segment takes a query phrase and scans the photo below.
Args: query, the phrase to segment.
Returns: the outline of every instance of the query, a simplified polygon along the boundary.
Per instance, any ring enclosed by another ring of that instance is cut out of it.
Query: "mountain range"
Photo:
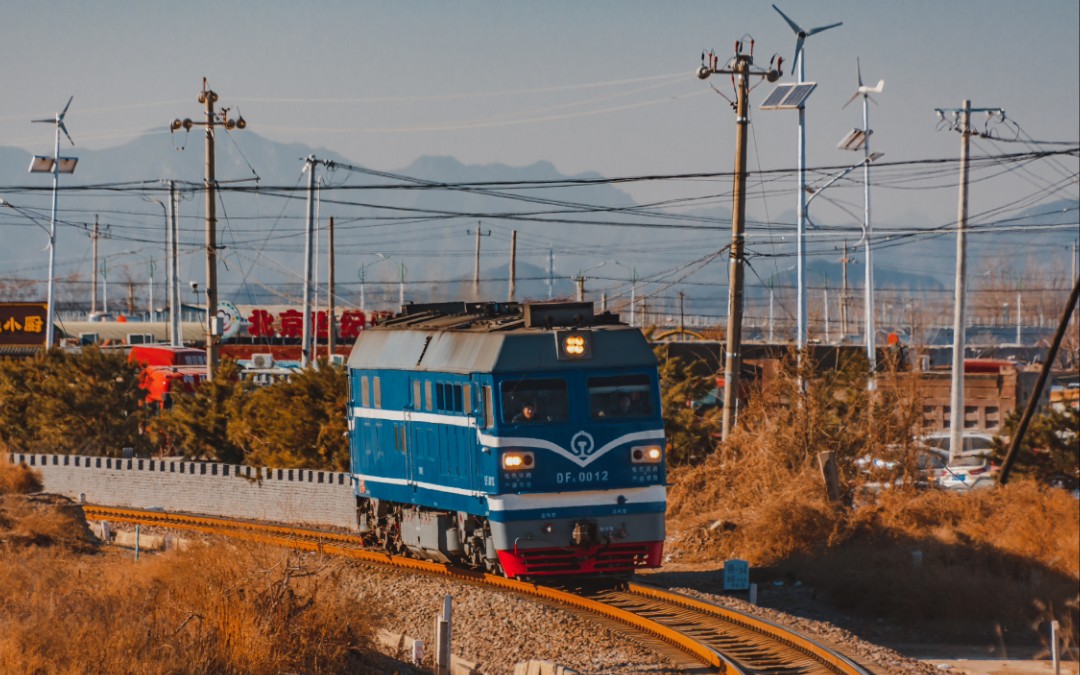
[[[407,298],[422,301],[471,297],[478,227],[481,233],[481,297],[506,298],[511,231],[517,231],[517,292],[519,298],[571,297],[576,291],[575,277],[584,277],[587,290],[605,289],[625,299],[636,277],[640,294],[670,301],[682,287],[693,302],[713,313],[726,301],[727,256],[723,249],[730,239],[730,204],[698,209],[639,206],[627,192],[593,172],[564,176],[549,161],[516,168],[499,164],[467,165],[452,157],[426,156],[394,171],[373,170],[324,148],[271,141],[251,131],[218,131],[216,147],[217,208],[221,298],[244,304],[292,302],[301,294],[307,208],[305,157],[316,157],[320,279],[326,277],[326,220],[335,218],[335,273],[338,296],[354,304],[362,283],[369,302],[395,303],[401,285]],[[57,253],[60,300],[85,298],[92,265],[90,234],[96,220],[103,235],[99,244],[112,280],[145,284],[152,258],[158,284],[164,278],[165,180],[176,180],[182,190],[180,280],[205,280],[204,145],[202,132],[149,133],[108,149],[63,148],[60,154],[80,157],[75,174],[60,176]],[[13,209],[0,209],[1,232],[0,279],[43,279],[52,183],[48,175],[27,175],[28,151],[0,146],[0,195]],[[1034,206],[1012,217],[1021,228],[971,237],[970,259],[993,260],[1003,277],[1041,261],[1031,242],[1061,254],[1076,240],[1076,231],[1038,228],[1077,221],[1076,200],[1058,200]],[[875,238],[875,285],[915,290],[951,287],[955,235]],[[760,237],[748,240],[747,294],[759,297],[771,288],[795,285],[792,235],[760,244]],[[844,272],[839,249],[828,254],[819,246],[807,260],[809,284],[840,288]],[[863,282],[862,253],[852,235],[847,276],[853,289]],[[788,209],[773,220],[794,232],[794,213]]]

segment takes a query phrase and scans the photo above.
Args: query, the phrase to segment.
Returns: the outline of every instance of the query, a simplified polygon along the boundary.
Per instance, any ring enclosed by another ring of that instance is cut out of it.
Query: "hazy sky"
[[[94,2],[57,1],[8,3],[0,29],[0,61],[6,65],[0,111],[0,145],[51,152],[52,129],[28,120],[52,115],[74,94],[67,127],[81,148],[114,146],[148,130],[165,135],[173,117],[201,117],[197,95],[205,75],[225,107],[239,108],[253,131],[273,139],[332,149],[356,162],[379,169],[398,170],[422,155],[452,155],[464,162],[524,165],[546,159],[567,175],[592,170],[608,176],[732,171],[735,130],[733,110],[708,84],[733,97],[731,82],[718,76],[705,83],[693,76],[703,49],[715,49],[722,63],[732,55],[734,40],[753,37],[759,66],[779,52],[790,76],[795,36],[768,2],[611,0],[524,2],[495,1],[423,2],[282,1]],[[781,1],[776,4],[806,29],[842,20],[842,26],[808,38],[806,45],[806,79],[820,83],[807,109],[807,163],[811,168],[853,164],[862,156],[835,149],[840,138],[863,122],[859,102],[841,109],[856,88],[856,57],[866,83],[886,82],[870,113],[874,150],[883,151],[885,163],[959,156],[959,135],[938,129],[934,107],[958,107],[966,97],[977,107],[1001,106],[1027,139],[1076,142],[1080,133],[1080,4],[1075,0]],[[1015,171],[972,186],[972,213],[1024,198],[1077,197],[1077,160],[1071,157],[1057,167]],[[874,186],[875,222],[944,224],[956,219],[956,180],[949,175],[923,191]],[[751,93],[750,169],[787,169],[796,166],[797,113],[757,109],[773,86],[765,83]],[[795,209],[791,190],[779,197],[754,201],[750,215],[770,219]],[[972,155],[1026,151],[1030,145],[975,139]],[[700,186],[625,187],[640,202]],[[813,206],[816,219],[848,222],[852,219],[823,199]],[[1065,191],[1051,195],[1046,188],[1064,179]],[[80,166],[80,179],[108,182],[111,176],[90,177]],[[1016,127],[997,126],[998,134],[1012,138]]]

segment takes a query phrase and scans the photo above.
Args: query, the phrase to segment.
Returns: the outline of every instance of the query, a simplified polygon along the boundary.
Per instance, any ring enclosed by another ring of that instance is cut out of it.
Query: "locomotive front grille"
[[[649,556],[654,547],[651,542],[611,544],[588,549],[576,549],[556,548],[519,550],[517,553],[525,570],[524,574],[555,574],[588,571],[608,572],[629,571],[647,566],[649,561]]]

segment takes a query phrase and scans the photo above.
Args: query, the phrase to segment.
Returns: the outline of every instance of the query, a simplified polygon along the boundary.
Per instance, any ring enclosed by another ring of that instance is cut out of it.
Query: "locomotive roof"
[[[446,311],[440,306],[422,306],[414,308],[425,311],[405,312],[384,324],[362,332],[354,346],[348,362],[350,368],[430,371],[459,373],[541,371],[586,365],[599,368],[655,366],[655,356],[640,331],[622,324],[611,314],[593,315],[591,303],[548,303],[520,306],[513,303],[449,303],[451,310],[461,308],[460,312]],[[569,329],[589,330],[592,342],[591,358],[581,362],[560,361],[557,357],[557,331]]]

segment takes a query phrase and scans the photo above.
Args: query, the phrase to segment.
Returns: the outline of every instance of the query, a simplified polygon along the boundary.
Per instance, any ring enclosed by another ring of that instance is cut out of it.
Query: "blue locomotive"
[[[348,361],[350,450],[360,530],[390,551],[517,576],[603,574],[622,575],[661,564],[666,502],[665,447],[656,358],[640,331],[620,323],[614,314],[594,315],[592,303],[455,303],[405,306],[402,313],[359,335]]]

